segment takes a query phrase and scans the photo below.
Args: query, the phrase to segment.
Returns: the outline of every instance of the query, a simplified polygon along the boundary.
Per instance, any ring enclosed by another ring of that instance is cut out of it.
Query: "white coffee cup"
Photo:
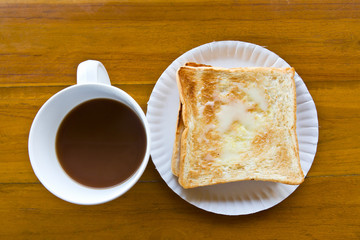
[[[120,196],[126,192],[136,183],[143,173],[148,163],[150,151],[150,130],[144,113],[135,100],[125,92],[117,88],[110,85],[110,80],[106,70],[102,63],[93,60],[89,60],[79,64],[77,71],[77,84],[64,89],[53,96],[43,105],[37,114],[31,126],[28,143],[29,156],[33,170],[40,181],[51,193],[62,199],[72,203],[84,205],[90,205],[103,203],[114,199]],[[144,158],[140,166],[130,178],[123,182],[115,186],[107,188],[91,188],[78,183],[68,176],[61,166],[57,157],[55,143],[57,131],[64,117],[75,107],[81,103],[96,98],[106,98],[116,100],[125,104],[131,108],[137,115],[142,122],[144,126],[146,134],[146,150]]]

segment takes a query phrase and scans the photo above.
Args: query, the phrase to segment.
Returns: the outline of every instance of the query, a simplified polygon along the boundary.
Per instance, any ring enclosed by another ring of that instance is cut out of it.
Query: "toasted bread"
[[[300,184],[305,179],[301,169],[296,131],[296,93],[293,68],[233,68],[229,69],[191,63],[179,69],[177,75],[177,82],[179,90],[181,103],[177,131],[177,139],[174,144],[174,152],[172,162],[172,169],[175,175],[179,175],[179,183],[185,188],[189,188],[243,180],[253,180],[270,181],[291,184]]]
[[[182,104],[180,103],[177,122],[177,126],[176,130],[175,139],[173,147],[172,160],[171,167],[172,173],[176,176],[180,175],[179,174],[180,166],[180,156],[181,140],[181,136],[183,132],[184,128],[184,126],[181,115],[182,115]]]

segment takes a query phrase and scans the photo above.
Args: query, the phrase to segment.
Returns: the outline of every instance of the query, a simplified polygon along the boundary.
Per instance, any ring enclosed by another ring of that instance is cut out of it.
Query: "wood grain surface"
[[[0,234],[0,239],[360,239],[360,52],[360,2],[328,0],[322,1],[224,1],[180,0],[119,1],[89,0],[72,1],[19,0],[15,1],[0,1]],[[59,199],[47,191],[37,179],[31,167],[27,150],[29,129],[37,111],[47,99],[60,90],[75,83],[77,64],[88,59],[97,59],[106,66],[113,84],[129,93],[145,111],[149,97],[156,81],[169,64],[181,54],[199,45],[218,40],[237,40],[251,42],[265,47],[279,55],[295,68],[304,81],[314,99],[318,112],[320,131],[318,149],[314,163],[303,184],[288,198],[278,205],[266,211],[246,216],[227,217],[206,212],[185,202],[168,188],[150,161],[146,171],[134,188],[120,198],[105,204],[94,206],[78,206]]]

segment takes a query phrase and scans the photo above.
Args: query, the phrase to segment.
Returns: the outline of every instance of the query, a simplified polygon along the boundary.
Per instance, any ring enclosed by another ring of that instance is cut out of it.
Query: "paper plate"
[[[184,200],[200,208],[210,212],[226,215],[242,215],[249,214],[264,210],[274,206],[289,196],[298,186],[277,183],[256,181],[243,181],[189,189],[183,189],[178,183],[177,178],[171,173],[171,160],[173,144],[175,135],[179,97],[176,81],[176,70],[187,62],[195,62],[220,67],[249,67],[253,66],[270,67],[290,67],[287,63],[273,52],[254,44],[237,41],[220,41],[199,46],[187,52],[174,61],[164,72],[157,82],[150,97],[146,115],[150,126],[152,145],[151,155],[156,168],[169,187]],[[313,162],[317,147],[318,137],[318,121],[316,107],[310,94],[300,76],[296,72],[295,77],[297,97],[297,130],[301,163],[304,174],[307,174]]]

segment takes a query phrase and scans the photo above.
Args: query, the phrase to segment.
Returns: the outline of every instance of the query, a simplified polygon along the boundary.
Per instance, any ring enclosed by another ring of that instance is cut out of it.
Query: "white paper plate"
[[[176,70],[187,62],[196,62],[221,67],[243,67],[252,66],[275,67],[290,67],[285,61],[269,50],[254,44],[236,41],[221,41],[207,44],[197,47],[187,52],[174,61],[164,72],[157,82],[150,97],[146,114],[150,126],[152,145],[151,155],[154,163],[161,176],[170,188],[182,198],[195,206],[210,212],[227,215],[240,215],[249,214],[264,210],[274,206],[289,196],[298,186],[277,183],[256,181],[246,181],[222,184],[185,190],[178,183],[177,178],[171,173],[171,156],[175,135],[179,96],[176,81]],[[297,130],[302,170],[306,176],[313,162],[316,151],[318,139],[318,121],[316,108],[312,98],[300,76],[295,74],[297,98]]]

